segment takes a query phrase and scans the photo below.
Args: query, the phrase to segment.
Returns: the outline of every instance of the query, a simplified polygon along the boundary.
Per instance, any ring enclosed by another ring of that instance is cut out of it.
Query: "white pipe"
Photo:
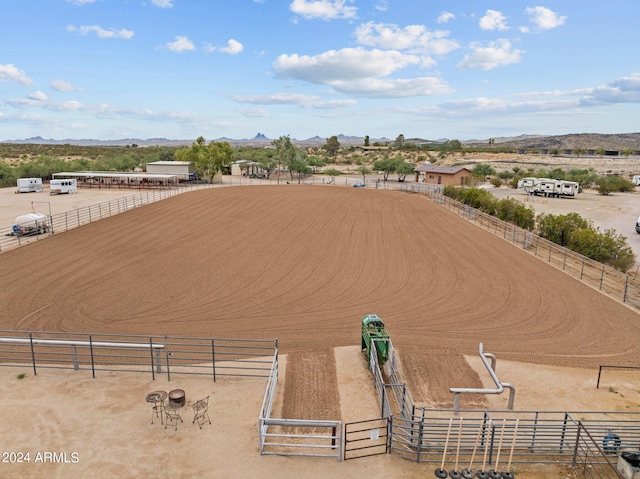
[[[165,349],[165,345],[161,344],[134,343],[118,342],[109,342],[95,341],[95,342],[76,340],[65,340],[43,339],[13,338],[8,338],[0,337],[0,343],[19,344],[36,344],[56,346],[64,346],[69,345],[74,346],[84,346],[120,348],[141,349],[147,349],[151,347],[153,349]]]

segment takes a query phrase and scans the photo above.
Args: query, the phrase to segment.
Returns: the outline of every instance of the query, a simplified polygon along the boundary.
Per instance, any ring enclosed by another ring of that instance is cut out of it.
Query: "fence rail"
[[[212,338],[205,339],[188,337],[119,335],[18,331],[0,331],[0,365],[11,367],[30,367],[35,375],[41,369],[67,369],[91,371],[93,378],[100,371],[141,372],[151,374],[154,380],[158,374],[166,374],[169,381],[173,375],[209,375],[214,381],[221,376],[248,377],[269,377],[277,350],[277,340],[263,340]]]

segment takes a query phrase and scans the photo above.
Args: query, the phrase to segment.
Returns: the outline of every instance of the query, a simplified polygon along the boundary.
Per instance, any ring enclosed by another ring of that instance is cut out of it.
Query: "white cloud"
[[[237,95],[232,97],[234,101],[241,103],[257,104],[262,105],[297,105],[305,108],[320,109],[332,109],[343,108],[355,105],[357,101],[348,99],[342,100],[332,100],[326,101],[315,95],[294,94],[282,93],[270,95],[243,96]]]
[[[68,3],[70,3],[82,6],[87,4],[91,4],[95,2],[95,0],[67,0]]]
[[[453,20],[456,18],[454,14],[449,12],[444,11],[438,16],[437,21],[437,23],[441,24],[443,23],[447,23],[451,20]]]
[[[47,97],[45,93],[41,91],[36,91],[28,96],[29,99],[34,101],[41,102],[47,101]]]
[[[565,16],[558,16],[558,14],[547,8],[540,6],[530,7],[526,9],[526,13],[530,15],[530,19],[539,29],[546,30],[555,28],[564,24],[567,17]]]
[[[0,64],[0,81],[9,82],[16,82],[25,85],[29,85],[34,82],[26,76],[25,72],[19,69],[13,64],[8,64],[4,65]]]
[[[312,19],[317,18],[325,20],[336,19],[344,19],[355,18],[357,14],[357,7],[346,6],[347,0],[293,0],[290,6],[290,11],[307,19]]]
[[[243,51],[244,47],[241,43],[234,39],[230,39],[227,43],[227,46],[219,49],[222,52],[227,53],[231,55],[235,55]]]
[[[640,73],[635,73],[627,77],[622,78],[586,91],[583,91],[584,95],[581,101],[583,105],[615,104],[626,103],[640,103]]]
[[[157,7],[162,8],[172,8],[173,6],[173,0],[152,0],[152,4]]]
[[[239,113],[246,117],[253,118],[264,118],[269,117],[269,113],[265,110],[262,108],[255,108],[253,109],[244,109],[238,110]],[[258,3],[260,3],[255,0],[257,4]]]
[[[312,83],[329,85],[336,91],[356,96],[380,98],[420,96],[451,92],[451,88],[436,77],[426,77],[407,79],[397,79],[383,78],[401,69],[414,65],[420,65],[422,61],[420,57],[391,50],[367,50],[359,47],[328,51],[316,56],[282,55],[273,64],[274,71],[278,76],[294,78]]]
[[[64,80],[53,80],[50,84],[51,88],[57,91],[76,91],[79,90],[75,88],[71,83],[63,81]]]
[[[388,0],[378,0],[378,1],[374,6],[375,9],[382,12],[386,12],[388,9]]]
[[[355,35],[358,43],[369,46],[378,47],[387,49],[406,50],[428,54],[442,55],[459,48],[458,43],[447,38],[450,32],[439,30],[434,32],[430,31],[423,25],[409,25],[401,29],[397,25],[368,22],[359,26],[355,31]]]
[[[187,37],[183,36],[176,36],[174,42],[169,42],[164,45],[169,50],[177,52],[190,51],[195,49],[194,45]]]
[[[95,33],[100,38],[105,38],[130,39],[134,36],[134,32],[129,30],[123,29],[117,30],[112,28],[108,30],[96,25],[85,25],[78,27],[69,24],[66,28],[69,32],[77,33],[83,36],[87,35],[90,33]]]
[[[506,23],[506,18],[501,12],[494,10],[488,9],[485,15],[480,20],[479,25],[482,30],[506,30],[509,28]]]
[[[336,90],[346,94],[357,96],[375,98],[393,98],[423,96],[448,93],[454,91],[439,79],[434,77],[420,77],[422,78],[402,79],[370,78],[353,81],[337,81],[330,83]]]
[[[467,55],[457,66],[462,69],[477,69],[490,70],[496,67],[520,62],[522,50],[513,49],[510,42],[505,39],[500,39],[486,46],[482,46],[477,43],[473,43],[469,46],[473,52]]]
[[[368,50],[359,47],[336,50],[331,50],[315,56],[297,55],[280,55],[273,64],[274,70],[278,76],[295,78],[313,83],[328,84],[336,80],[347,81],[358,80],[370,77],[386,76],[399,69],[412,65],[418,64],[421,60],[417,56],[404,54],[396,51]]]

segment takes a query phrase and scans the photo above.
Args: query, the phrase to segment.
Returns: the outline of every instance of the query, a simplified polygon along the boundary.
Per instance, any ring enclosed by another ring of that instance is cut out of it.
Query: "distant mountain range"
[[[496,146],[513,149],[569,149],[573,150],[579,148],[587,150],[591,149],[620,150],[630,149],[636,151],[640,150],[640,133],[607,134],[583,133],[581,134],[553,135],[554,136],[542,135],[522,135],[514,137],[499,137],[493,138],[494,142],[492,146]],[[488,146],[488,140],[470,140],[462,142],[466,146]]]
[[[85,139],[65,139],[61,140],[47,139],[38,136],[21,140],[5,140],[0,143],[13,144],[38,144],[61,145],[67,144],[78,146],[125,146],[129,145],[146,146],[189,146],[196,140],[158,138],[142,139],[128,138],[113,140]],[[223,137],[212,140],[215,141],[228,141],[231,145],[246,146],[265,146],[270,145],[273,139],[269,138],[262,133],[258,133],[253,139],[235,139]],[[322,146],[326,144],[327,138],[323,138],[319,136],[301,140],[295,139],[290,139],[293,143],[303,146]],[[348,136],[341,134],[336,136],[342,146],[364,145],[364,137]],[[370,139],[371,144],[376,142],[385,144],[393,141],[386,138]]]
[[[552,148],[565,149],[607,149],[616,150],[630,149],[636,151],[640,150],[640,133],[606,134],[584,133],[580,134],[556,135],[523,135],[511,137],[493,137],[493,146],[515,149],[531,148],[532,149]],[[147,146],[190,146],[194,140],[157,138],[143,139],[128,138],[115,140],[81,139],[65,139],[61,140],[47,139],[38,136],[21,140],[6,140],[1,143],[22,144],[67,144],[81,146],[124,146],[128,145]],[[226,141],[235,146],[249,146],[262,147],[270,145],[273,140],[259,132],[253,139],[234,139],[223,137],[213,141]],[[327,138],[315,136],[304,140],[292,139],[291,141],[299,146],[318,147],[325,145]],[[341,146],[359,146],[364,145],[364,137],[342,135],[336,135]],[[441,143],[447,140],[443,138],[435,140],[431,140],[419,138],[405,138],[405,142],[416,143]],[[481,140],[462,140],[463,146],[489,146],[489,139]],[[383,137],[381,138],[370,138],[370,144],[390,144],[396,140]]]

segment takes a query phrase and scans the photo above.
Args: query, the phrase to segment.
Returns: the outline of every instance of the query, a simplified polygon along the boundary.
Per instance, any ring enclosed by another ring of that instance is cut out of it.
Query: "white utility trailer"
[[[56,194],[60,194],[77,193],[77,183],[76,179],[52,179],[49,185],[50,191],[50,195]]]
[[[18,178],[17,181],[17,193],[42,192],[43,190],[43,185],[42,178]]]

